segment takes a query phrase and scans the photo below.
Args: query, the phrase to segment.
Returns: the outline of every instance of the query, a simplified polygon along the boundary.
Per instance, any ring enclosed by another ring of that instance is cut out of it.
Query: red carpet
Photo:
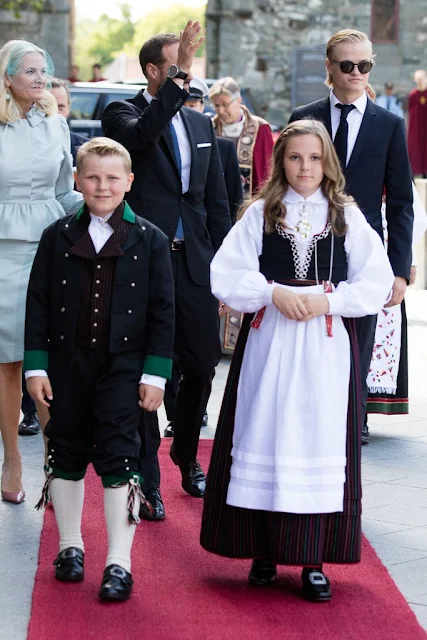
[[[202,502],[186,495],[180,488],[178,471],[167,455],[169,442],[165,441],[161,447],[162,489],[168,516],[164,522],[142,523],[137,530],[133,553],[134,594],[126,604],[100,604],[97,599],[106,553],[106,538],[101,484],[92,472],[87,477],[83,533],[86,545],[85,582],[78,584],[63,584],[55,581],[52,562],[57,552],[57,533],[53,510],[46,511],[34,594],[28,640],[132,640],[306,640],[311,638],[326,640],[425,640],[426,635],[369,543],[364,539],[362,564],[352,566],[327,566],[326,570],[332,582],[334,597],[331,603],[313,604],[306,602],[299,597],[299,569],[280,567],[277,585],[266,589],[249,587],[246,579],[250,562],[216,557],[202,550],[198,541]],[[200,441],[200,459],[206,469],[211,447],[211,441]]]

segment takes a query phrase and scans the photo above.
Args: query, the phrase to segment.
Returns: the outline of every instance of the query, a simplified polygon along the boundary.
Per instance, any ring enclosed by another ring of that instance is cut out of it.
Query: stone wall
[[[56,75],[64,78],[68,77],[70,62],[71,20],[72,0],[53,0],[45,3],[45,10],[39,13],[37,12],[23,11],[18,19],[9,12],[0,11],[0,46],[10,39],[23,39],[28,40],[48,51],[54,62]]]
[[[336,30],[353,27],[371,34],[371,0],[208,0],[207,13],[207,77],[234,76],[242,85],[250,87],[256,99],[264,106],[266,115],[270,122],[286,122],[291,110],[292,57],[297,47],[323,45]],[[376,65],[371,74],[371,81],[375,88],[380,91],[385,81],[393,81],[398,91],[404,94],[412,88],[412,74],[417,68],[427,66],[427,0],[400,0],[399,39],[397,44],[374,44],[374,50],[377,54]]]

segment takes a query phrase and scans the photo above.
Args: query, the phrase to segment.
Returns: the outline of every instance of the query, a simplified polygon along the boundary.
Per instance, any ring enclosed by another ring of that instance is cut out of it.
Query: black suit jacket
[[[110,353],[123,353],[134,350],[141,350],[147,355],[171,359],[173,354],[174,334],[174,287],[168,240],[158,228],[138,216],[134,216],[134,223],[122,247],[123,255],[117,258],[112,293],[110,331],[108,348]],[[37,358],[42,353],[48,354],[51,349],[73,350],[84,274],[84,259],[71,254],[70,249],[87,230],[78,219],[78,213],[61,218],[46,228],[42,235],[32,268],[27,295],[25,338],[25,352],[26,368],[46,368],[45,362],[37,363],[32,354]]]
[[[382,197],[385,188],[386,196],[386,216],[388,228],[388,254],[395,276],[400,276],[409,280],[410,268],[412,259],[413,203],[412,181],[407,148],[405,126],[403,119],[368,100],[355,146],[345,171],[347,191],[353,197],[371,225],[383,237],[381,213]],[[290,118],[290,122],[306,118],[312,118],[322,121],[331,135],[330,99],[326,98],[295,109]]]
[[[224,137],[217,137],[217,141],[223,170],[226,188],[229,204],[230,214],[232,223],[236,222],[237,211],[243,200],[243,191],[239,165],[236,148],[233,141]]]
[[[125,146],[131,154],[135,180],[127,199],[133,210],[152,222],[168,235],[170,243],[175,238],[179,215],[182,219],[185,237],[185,252],[191,279],[198,285],[208,285],[210,280],[209,266],[215,252],[220,246],[231,225],[228,202],[216,139],[210,119],[204,115],[188,108],[182,108],[189,94],[168,79],[149,105],[140,91],[134,99],[111,103],[106,108],[102,117],[103,130],[105,135],[116,140]],[[168,129],[168,123],[179,110],[181,113],[191,147],[191,168],[189,191],[183,195],[180,177],[174,155],[172,139]]]
[[[73,165],[75,168],[76,164],[76,159],[78,148],[83,144],[89,140],[89,138],[73,132],[70,132],[71,150],[71,151],[73,158]]]

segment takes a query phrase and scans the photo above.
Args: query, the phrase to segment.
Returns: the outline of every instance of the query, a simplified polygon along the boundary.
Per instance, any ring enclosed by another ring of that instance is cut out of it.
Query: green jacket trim
[[[122,474],[107,476],[102,476],[102,484],[104,488],[109,488],[117,486],[121,486],[127,484],[129,480],[133,478],[136,481],[142,486],[143,482],[142,476],[137,472],[133,471],[129,471]]]
[[[133,224],[135,224],[136,220],[136,218],[135,214],[126,201],[125,201],[124,205],[124,209],[122,217],[122,219]],[[76,220],[79,220],[83,214],[85,204],[83,204],[79,209],[76,214]]]
[[[160,356],[146,355],[143,366],[143,373],[147,374],[154,375],[168,379],[171,379],[172,371],[172,366],[173,362],[172,359],[166,358]]]
[[[24,371],[33,370],[43,370],[47,371],[48,367],[48,363],[49,357],[48,351],[40,350],[32,350],[24,352],[24,361],[23,365]]]

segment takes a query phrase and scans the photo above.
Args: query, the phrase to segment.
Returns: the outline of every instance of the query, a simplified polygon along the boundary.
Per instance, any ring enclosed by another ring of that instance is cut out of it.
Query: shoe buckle
[[[323,573],[316,571],[314,571],[309,573],[309,579],[311,583],[312,584],[316,586],[317,585],[327,585],[327,580]]]
[[[114,567],[113,567],[109,570],[109,574],[114,577],[116,577],[120,579],[125,579],[127,575],[127,574],[126,570],[118,566]]]

